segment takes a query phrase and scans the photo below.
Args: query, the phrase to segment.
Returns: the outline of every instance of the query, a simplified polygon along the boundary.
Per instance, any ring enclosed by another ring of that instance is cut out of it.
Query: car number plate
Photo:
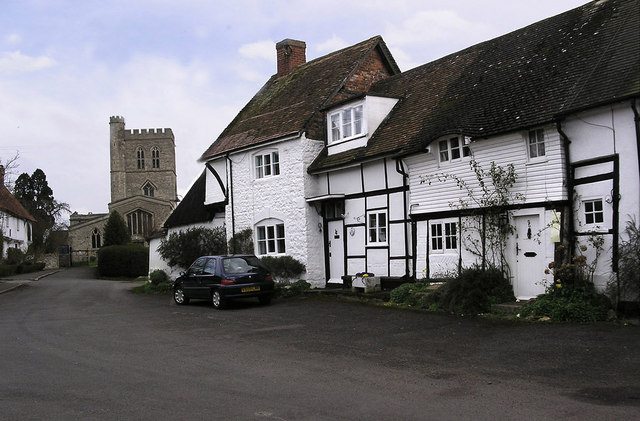
[[[243,293],[250,292],[260,291],[260,287],[258,286],[253,286],[251,287],[246,287],[241,289],[242,294]]]

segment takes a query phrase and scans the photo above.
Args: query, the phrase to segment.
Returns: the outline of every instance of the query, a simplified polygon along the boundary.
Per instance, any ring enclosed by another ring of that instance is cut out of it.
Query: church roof
[[[402,156],[421,151],[430,143],[445,135],[456,134],[479,138],[554,122],[567,113],[627,99],[640,94],[640,0],[598,0],[499,37],[476,45],[376,83],[369,89],[369,94],[395,97],[400,99],[390,114],[368,141],[368,146],[329,156],[325,149],[308,169],[311,173],[382,156]]]

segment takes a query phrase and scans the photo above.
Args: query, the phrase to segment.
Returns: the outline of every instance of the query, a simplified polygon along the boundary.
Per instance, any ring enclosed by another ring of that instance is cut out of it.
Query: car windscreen
[[[231,257],[223,259],[222,263],[223,269],[226,274],[238,274],[243,273],[256,272],[260,271],[262,267],[259,262],[257,258],[250,256],[246,257]]]

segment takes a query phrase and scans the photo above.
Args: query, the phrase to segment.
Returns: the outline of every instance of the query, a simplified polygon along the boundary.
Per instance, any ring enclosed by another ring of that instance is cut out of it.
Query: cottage
[[[437,278],[451,276],[472,265],[497,266],[510,276],[516,296],[525,300],[542,292],[554,276],[544,271],[553,261],[564,261],[579,253],[592,264],[594,281],[601,287],[615,275],[617,247],[625,221],[640,215],[639,104],[640,86],[640,3],[636,0],[607,0],[594,2],[401,73],[382,38],[376,37],[306,63],[304,42],[285,40],[277,44],[278,70],[200,158],[206,168],[205,205],[223,205],[228,236],[251,227],[257,255],[291,255],[307,265],[306,278],[318,286],[341,284],[346,277],[367,271],[383,277]]]
[[[8,248],[15,248],[20,250],[25,253],[32,240],[32,225],[36,220],[20,203],[11,193],[5,185],[5,170],[4,166],[0,165],[0,233],[2,236],[2,246],[0,250],[0,259],[6,257]]]

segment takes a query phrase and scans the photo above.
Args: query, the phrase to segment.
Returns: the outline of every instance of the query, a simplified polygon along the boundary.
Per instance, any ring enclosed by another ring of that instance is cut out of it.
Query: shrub
[[[113,211],[110,215],[104,227],[104,246],[121,245],[128,244],[131,240],[129,230],[123,218],[117,211]]]
[[[20,249],[11,247],[7,249],[7,254],[6,263],[10,265],[16,265],[20,264],[25,261],[25,256],[24,252]]]
[[[423,308],[428,306],[432,300],[427,299],[428,294],[427,291],[428,283],[418,282],[420,283],[406,283],[392,290],[390,294],[390,302],[396,304]]]
[[[190,228],[184,231],[170,234],[168,238],[162,240],[158,250],[161,257],[172,267],[188,268],[198,257],[206,255],[222,255],[227,253],[226,230],[220,227],[215,229],[203,228]]]
[[[156,294],[169,294],[172,290],[172,282],[161,282],[157,284],[150,283],[146,282],[148,283],[133,288],[133,292],[137,293]]]
[[[265,256],[260,259],[262,263],[271,273],[276,278],[289,279],[298,277],[307,270],[304,264],[290,256]]]
[[[610,281],[607,287],[607,293],[613,299],[623,301],[640,301],[640,229],[635,220],[627,221],[625,232],[627,239],[620,242],[618,258],[618,267],[617,278],[615,277]]]
[[[442,295],[439,304],[440,308],[451,312],[472,314],[476,314],[490,311],[491,305],[503,302],[515,301],[512,287],[508,280],[504,277],[501,271],[497,269],[493,269],[483,270],[479,268],[470,268],[462,271],[459,277],[447,282],[443,288]]]
[[[129,244],[127,245],[106,246],[99,249],[98,254],[98,273],[102,276],[116,277],[120,276],[135,277],[148,274],[148,261],[149,253],[148,248],[135,244]]]
[[[286,285],[281,285],[277,287],[277,291],[278,295],[284,297],[288,297],[302,295],[303,293],[311,288],[311,284],[304,280],[300,280],[294,283]]]
[[[166,272],[160,269],[152,271],[149,275],[149,281],[154,285],[158,285],[165,282],[169,282],[169,278]]]
[[[601,294],[594,294],[591,299],[585,300],[581,293],[574,296],[563,295],[551,293],[547,293],[539,296],[535,299],[523,305],[520,311],[520,317],[533,318],[537,318],[548,317],[551,321],[566,322],[589,322],[606,320],[608,311],[610,304],[606,298]]]
[[[251,228],[248,228],[236,233],[229,241],[228,247],[231,253],[236,254],[250,254],[254,253],[253,232]]]

